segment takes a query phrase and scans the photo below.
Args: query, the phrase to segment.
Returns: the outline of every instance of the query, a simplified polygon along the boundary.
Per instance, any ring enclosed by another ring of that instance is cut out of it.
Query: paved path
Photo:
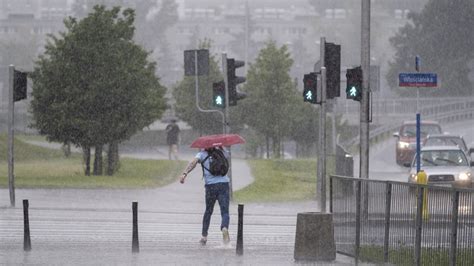
[[[176,182],[162,188],[142,189],[16,189],[17,208],[8,208],[9,200],[8,189],[0,189],[0,264],[15,265],[294,265],[293,255],[297,212],[319,211],[318,203],[311,201],[288,203],[259,203],[245,204],[244,217],[244,256],[235,255],[235,242],[237,231],[237,202],[231,203],[231,217],[230,230],[232,243],[230,247],[222,246],[219,228],[220,218],[218,207],[216,206],[209,233],[208,245],[203,247],[198,244],[204,207],[204,188],[200,170],[198,166],[188,177],[185,184]],[[233,159],[233,181],[234,191],[253,183],[253,178],[245,161],[241,159]],[[23,252],[23,222],[22,199],[29,199],[32,252]],[[138,222],[140,245],[140,254],[131,254],[132,224],[131,203],[134,201],[138,201]],[[163,159],[167,156],[164,147],[158,147],[156,153],[130,153],[122,155],[138,158],[150,158]],[[334,263],[321,265],[352,265],[352,259],[339,255]],[[194,155],[188,152],[180,155],[182,159],[190,160]]]

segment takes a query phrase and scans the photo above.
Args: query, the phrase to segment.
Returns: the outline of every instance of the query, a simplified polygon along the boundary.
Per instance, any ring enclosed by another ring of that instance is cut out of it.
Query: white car
[[[458,187],[471,187],[471,184],[474,177],[471,170],[473,163],[469,161],[464,151],[457,146],[426,146],[421,149],[420,158],[420,168],[427,174],[428,184],[434,184]],[[416,169],[416,157],[415,155],[410,172],[408,182],[415,183],[417,182]]]

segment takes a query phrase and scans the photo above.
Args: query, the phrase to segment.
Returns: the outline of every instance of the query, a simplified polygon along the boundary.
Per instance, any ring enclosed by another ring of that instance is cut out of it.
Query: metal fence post
[[[450,242],[449,263],[449,265],[453,266],[456,265],[456,259],[457,237],[458,221],[459,207],[459,196],[460,192],[455,190],[452,196],[452,208],[453,206],[452,214]]]
[[[426,187],[424,187],[420,185],[418,185],[417,197],[417,201],[416,222],[416,226],[415,247],[415,265],[419,266],[420,264],[421,266],[421,252],[422,230],[422,224],[423,202],[423,194]]]
[[[389,240],[390,224],[391,204],[392,188],[392,184],[388,182],[386,184],[386,189],[385,210],[385,225],[384,246],[384,262],[388,264],[389,258]]]
[[[356,227],[355,238],[356,236],[355,243],[355,263],[358,264],[360,248],[360,234],[361,214],[361,180],[357,180],[356,203],[356,224],[355,222]]]

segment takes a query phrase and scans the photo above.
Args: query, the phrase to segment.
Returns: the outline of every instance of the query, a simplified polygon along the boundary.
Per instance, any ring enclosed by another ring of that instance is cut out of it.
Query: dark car
[[[402,123],[399,131],[394,133],[393,136],[397,138],[395,150],[396,150],[396,163],[400,165],[407,166],[409,167],[413,159],[414,155],[416,151],[416,121],[406,121]],[[428,135],[437,134],[441,134],[442,130],[440,124],[435,121],[431,121],[425,120],[421,122],[421,132],[420,136],[421,140],[421,144],[423,144]]]

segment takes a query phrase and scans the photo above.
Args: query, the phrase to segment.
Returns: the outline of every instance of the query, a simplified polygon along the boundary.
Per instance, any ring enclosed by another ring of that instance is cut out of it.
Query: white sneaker
[[[223,238],[223,242],[224,244],[228,244],[230,241],[229,233],[227,228],[224,227],[222,230]]]
[[[206,245],[207,241],[207,237],[204,237],[204,236],[200,239],[199,243],[200,241],[201,245]]]

